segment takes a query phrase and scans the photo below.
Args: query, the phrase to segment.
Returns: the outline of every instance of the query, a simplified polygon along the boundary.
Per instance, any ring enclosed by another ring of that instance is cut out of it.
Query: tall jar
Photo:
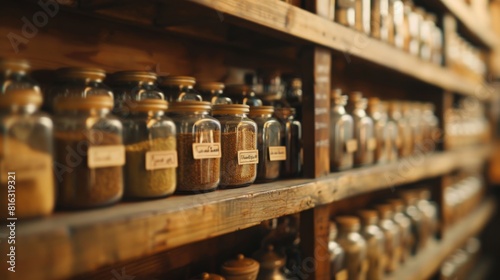
[[[355,24],[356,30],[366,34],[366,35],[370,35],[371,31],[371,0],[354,0],[356,1],[355,6]]]
[[[158,78],[158,83],[159,87],[165,95],[167,102],[192,101],[202,101],[202,97],[194,90],[194,85],[196,84],[196,80],[194,77],[186,76],[162,76]]]
[[[417,207],[425,217],[426,223],[427,232],[425,236],[425,240],[427,240],[431,237],[435,235],[438,225],[438,207],[435,203],[430,201],[431,197],[431,193],[429,189],[424,188],[416,191],[418,199],[417,202]]]
[[[403,102],[403,115],[407,122],[411,130],[411,143],[409,149],[410,154],[421,153],[422,147],[422,142],[423,138],[422,129],[421,116],[420,118],[421,113],[419,104],[415,102]]]
[[[373,38],[379,39],[383,41],[388,42],[389,38],[389,29],[392,24],[390,19],[389,8],[389,4],[390,0],[372,0],[371,19],[372,24],[371,27],[371,34]]]
[[[354,154],[354,165],[361,166],[372,164],[374,161],[374,151],[377,145],[374,133],[374,124],[372,119],[368,115],[365,110],[367,107],[367,100],[363,98],[361,92],[354,92],[350,94],[348,108],[353,118],[354,124],[354,135],[357,142],[358,149]]]
[[[434,151],[437,143],[438,139],[439,120],[434,113],[435,108],[433,103],[428,102],[422,104],[422,116],[421,120],[423,123],[423,151],[427,153]]]
[[[221,147],[222,151],[221,164],[221,171],[220,188],[234,188],[247,186],[251,184],[255,181],[257,174],[257,165],[260,160],[257,148],[257,124],[252,120],[247,117],[249,110],[249,106],[240,104],[219,104],[212,107],[212,115],[220,121],[222,133],[221,136]]]
[[[54,102],[57,97],[64,96],[71,96],[84,97],[93,95],[113,97],[113,93],[109,87],[103,83],[106,74],[104,70],[96,68],[87,68],[71,67],[69,68],[61,68],[57,70],[55,74],[56,76],[55,82],[48,88],[44,102],[43,108],[50,113],[54,113]]]
[[[405,49],[406,44],[409,40],[409,34],[407,34],[405,26],[406,26],[407,15],[404,8],[404,0],[392,0],[394,13],[393,12],[394,32],[394,43],[397,48],[401,49]]]
[[[411,254],[411,248],[414,241],[414,238],[412,234],[411,222],[410,218],[403,213],[404,209],[404,202],[400,199],[390,199],[386,202],[391,205],[394,212],[394,216],[393,220],[399,227],[401,240],[400,238],[401,255],[400,253],[401,259],[399,260],[403,263],[408,260]]]
[[[375,155],[375,162],[379,163],[383,163],[388,162],[388,158],[390,150],[390,140],[388,128],[388,119],[387,114],[384,114],[381,109],[381,104],[379,98],[370,98],[368,104],[368,115],[373,119],[374,125],[374,129],[376,142]]]
[[[385,270],[387,272],[393,272],[398,269],[400,260],[400,231],[398,225],[395,224],[393,220],[393,213],[391,205],[387,204],[380,204],[375,207],[379,214],[380,219],[379,222],[379,226],[384,233],[385,245],[385,251],[387,256],[387,260]]]
[[[356,1],[359,1],[357,0],[339,0],[335,2],[335,20],[342,25],[354,28],[356,27]]]
[[[273,117],[274,109],[272,106],[262,106],[258,107],[250,107],[249,118],[253,120],[257,125],[257,148],[259,151],[259,162],[257,166],[257,175],[256,182],[266,182],[274,180],[279,177],[280,167],[282,161],[286,161],[286,146],[282,146],[281,141],[281,124]]]
[[[405,208],[404,212],[406,216],[410,218],[412,231],[412,234],[414,238],[414,242],[411,250],[412,254],[416,254],[419,250],[423,248],[423,239],[425,238],[426,224],[425,217],[416,205],[418,201],[417,202],[417,197],[413,191],[404,191],[400,193],[400,196],[403,200],[405,204]]]
[[[231,100],[235,103],[247,105],[251,107],[262,106],[263,104],[262,100],[257,97],[255,91],[254,87],[250,85],[229,85],[226,90],[227,95],[231,98]]]
[[[354,216],[340,216],[336,218],[336,222],[339,226],[339,234],[336,240],[345,251],[345,263],[347,268],[348,280],[361,280],[366,278],[368,268],[367,249],[367,245],[365,240],[359,232],[360,228],[360,220]]]
[[[360,217],[362,226],[360,232],[366,241],[367,245],[367,256],[369,264],[367,275],[367,279],[378,280],[384,279],[384,275],[386,264],[385,243],[384,234],[378,225],[379,220],[377,211],[371,210],[362,210],[357,213]]]
[[[407,157],[411,155],[412,135],[412,131],[410,126],[408,122],[404,117],[401,111],[401,103],[398,101],[389,101],[389,120],[397,124],[398,134],[397,144],[398,148],[398,157],[401,158]]]
[[[400,142],[399,133],[399,129],[397,124],[393,119],[389,117],[388,110],[388,106],[389,108],[388,102],[381,102],[379,107],[380,113],[383,117],[381,118],[386,118],[386,128],[387,136],[385,139],[385,151],[387,158],[387,162],[394,162],[398,160],[399,148]]]
[[[1,174],[0,179],[2,186],[0,190],[0,203],[1,211],[0,217],[4,218],[9,217],[8,204],[16,202],[15,216],[19,218],[30,218],[49,215],[53,210],[55,202],[55,192],[52,160],[53,145],[52,141],[53,135],[53,123],[49,116],[39,111],[43,99],[39,87],[27,74],[29,67],[28,61],[0,59],[0,170]]]
[[[346,95],[342,95],[341,89],[337,89],[332,92],[331,100],[332,102],[332,107],[330,111],[330,121],[331,125],[330,136],[330,165],[332,170],[343,170],[352,168],[354,161],[354,153],[357,149],[357,142],[354,136],[354,125],[352,116],[346,112],[345,107],[348,98]]]
[[[177,185],[176,192],[183,193],[201,193],[215,190],[220,182],[221,146],[221,126],[219,121],[209,115],[211,107],[209,102],[189,101],[171,103],[168,110],[168,115],[174,122],[176,126],[177,140],[178,165],[177,170]]]
[[[281,166],[280,173],[280,177],[295,177],[300,175],[302,167],[301,151],[302,147],[302,126],[300,122],[295,119],[295,109],[291,108],[275,108],[275,116],[281,124],[281,145],[286,147],[286,161],[283,161]]]
[[[232,104],[232,100],[228,97],[224,96],[224,90],[225,86],[223,83],[215,82],[207,82],[199,84],[198,83],[197,89],[200,93],[204,101],[209,102],[213,105],[218,104]]]
[[[330,222],[330,226],[328,246],[330,266],[331,279],[347,279],[348,272],[346,267],[345,258],[346,258],[344,249],[340,245],[336,240],[338,233],[337,227],[334,222]]]
[[[123,117],[124,140],[126,155],[126,163],[124,167],[124,196],[131,199],[137,199],[161,197],[173,194],[175,190],[176,184],[177,151],[176,148],[176,128],[174,122],[165,116],[165,112],[168,106],[163,96],[160,92],[153,91],[153,92],[142,91],[137,93],[133,100],[128,100],[125,105],[129,114]]]
[[[410,36],[410,42],[409,49],[410,53],[418,57],[420,53],[420,39],[421,25],[423,20],[423,16],[424,10],[420,8],[416,8],[412,3],[407,4],[411,6],[411,12],[409,13],[408,24],[408,28]]]
[[[425,13],[421,24],[420,41],[421,41],[420,48],[420,56],[423,60],[428,61],[432,61],[434,33],[433,33],[436,27],[437,20],[436,15],[429,13]]]
[[[110,96],[102,95],[90,95],[85,97],[77,96],[61,96],[56,99],[54,104],[56,112],[54,119],[55,135],[55,171],[58,184],[58,205],[64,209],[92,208],[111,204],[120,200],[123,194],[123,176],[122,167],[125,163],[125,150],[122,139],[123,128],[119,119],[110,114],[113,104],[113,100]]]

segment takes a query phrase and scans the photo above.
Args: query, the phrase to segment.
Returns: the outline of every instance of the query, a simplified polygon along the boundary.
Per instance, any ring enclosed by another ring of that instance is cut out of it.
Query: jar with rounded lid
[[[420,210],[416,205],[418,200],[414,192],[410,190],[400,192],[400,196],[404,202],[405,206],[404,214],[409,217],[411,222],[412,234],[414,238],[414,242],[411,250],[412,254],[416,254],[423,246],[422,238],[424,238],[425,228],[426,223],[425,222],[425,218]]]
[[[158,85],[160,89],[164,92],[166,100],[169,102],[192,101],[202,101],[202,97],[195,91],[194,87],[196,83],[196,79],[194,77],[186,76],[162,76],[158,78]]]
[[[375,209],[379,212],[379,226],[382,230],[384,234],[385,244],[385,250],[387,257],[387,261],[385,269],[386,272],[393,272],[398,269],[400,260],[401,249],[400,245],[401,243],[399,226],[394,223],[393,218],[394,213],[393,213],[391,205],[386,204],[375,205]]]
[[[225,86],[223,83],[215,82],[204,82],[206,83],[202,83],[198,84],[197,89],[200,93],[204,101],[209,102],[213,105],[218,104],[231,104],[233,103],[231,99],[231,98],[225,96],[224,93]]]
[[[367,279],[379,280],[384,278],[384,274],[386,265],[387,258],[385,252],[385,243],[384,234],[378,224],[379,220],[377,211],[373,210],[362,210],[358,212],[358,214],[361,220],[361,228],[360,232],[366,241],[367,247],[367,256],[369,264],[367,275]]]
[[[285,256],[278,254],[275,250],[273,245],[268,245],[264,250],[260,250],[255,253],[253,257],[255,260],[259,262],[259,267],[260,267],[257,279],[260,280],[285,280],[287,279],[285,275],[282,270],[285,265],[286,261]]]
[[[354,125],[354,136],[357,141],[358,148],[354,154],[354,164],[358,166],[362,166],[374,163],[374,151],[377,145],[374,135],[374,124],[372,118],[366,113],[367,103],[367,99],[362,97],[362,93],[358,92],[354,92],[349,95],[348,112],[352,114]]]
[[[345,251],[336,240],[338,233],[337,227],[334,222],[330,222],[329,238],[328,245],[331,279],[347,279],[347,270],[345,262]]]
[[[335,8],[335,20],[339,23],[343,25],[348,27],[355,28],[356,26],[356,0],[339,0],[335,2],[336,7]]]
[[[211,107],[209,102],[189,101],[171,103],[167,111],[169,116],[174,122],[176,126],[178,160],[177,175],[177,187],[176,191],[180,193],[198,193],[212,191],[216,189],[220,181],[221,147],[221,126],[218,120],[209,115]]]
[[[359,232],[360,228],[360,219],[354,216],[339,216],[335,219],[339,229],[339,233],[337,239],[337,241],[344,250],[345,252],[345,263],[349,280],[355,280],[366,279],[366,274],[368,269],[367,248],[366,241]]]
[[[240,104],[221,104],[212,106],[212,115],[221,122],[221,148],[222,152],[221,163],[221,171],[220,188],[232,188],[248,186],[255,181],[257,173],[257,163],[263,159],[259,159],[259,152],[257,149],[257,124],[252,120],[247,117],[249,110],[249,106]]]
[[[408,121],[404,117],[402,113],[402,106],[401,102],[397,101],[389,101],[389,120],[394,122],[397,126],[398,134],[397,140],[398,152],[398,157],[400,158],[407,157],[411,155],[412,135],[412,131]]]
[[[55,154],[55,172],[58,183],[58,206],[67,209],[90,208],[112,204],[120,200],[123,193],[122,167],[125,163],[125,149],[123,145],[122,135],[123,129],[119,119],[110,114],[113,104],[113,98],[108,95],[89,95],[85,97],[72,95],[70,96],[60,96],[55,99],[54,106],[56,113],[54,120],[56,153]]]
[[[150,91],[148,94],[144,91],[138,93],[124,104],[125,110],[131,112],[122,118],[126,156],[126,163],[124,167],[124,196],[131,199],[152,198],[166,196],[174,193],[176,185],[177,152],[176,147],[176,127],[173,121],[164,115],[168,105],[159,91],[155,97]]]
[[[403,212],[405,207],[403,200],[399,199],[390,199],[386,202],[391,205],[394,213],[393,221],[399,226],[400,232],[400,237],[401,257],[400,261],[403,263],[408,260],[411,254],[411,250],[414,240],[412,233],[411,222],[410,218],[406,216]]]
[[[291,108],[275,108],[274,116],[277,118],[281,125],[281,145],[286,147],[286,160],[282,162],[280,173],[280,177],[296,177],[301,173],[302,163],[301,153],[302,145],[302,126],[300,122],[295,119],[295,109]]]
[[[226,89],[226,93],[231,99],[235,103],[247,105],[253,107],[258,106],[262,106],[263,104],[262,100],[257,97],[254,86],[250,85],[228,85]]]
[[[282,146],[281,141],[281,124],[273,117],[274,109],[272,106],[260,106],[258,107],[250,107],[249,118],[253,120],[257,125],[257,148],[259,151],[259,161],[257,167],[257,173],[256,182],[267,182],[277,179],[279,176],[281,162],[286,160],[286,146]]]
[[[53,123],[48,115],[39,111],[43,98],[38,86],[26,75],[30,65],[25,61],[0,60],[0,70],[3,74],[2,78],[2,87],[0,91],[0,160],[1,172],[0,181],[3,186],[0,191],[0,205],[3,209],[7,209],[9,191],[15,186],[16,194],[16,217],[23,218],[31,218],[49,215],[53,210],[56,196],[54,182],[53,167]],[[7,211],[2,211],[0,217],[7,218]]]
[[[354,136],[354,125],[352,116],[347,113],[345,109],[348,98],[346,95],[342,95],[342,92],[339,88],[332,91],[331,101],[332,105],[330,112],[330,121],[331,125],[330,136],[330,165],[332,170],[343,170],[351,168],[354,162],[354,153],[357,149],[357,142]]]
[[[223,276],[228,280],[256,280],[258,275],[260,266],[258,262],[254,259],[248,258],[241,254],[240,254],[234,259],[232,259],[225,262],[224,263],[221,268]]]
[[[126,116],[130,113],[131,109],[134,104],[129,104],[132,100],[147,99],[165,99],[163,92],[156,86],[157,77],[155,73],[144,71],[120,71],[112,74],[109,78],[108,84],[113,88],[114,100],[115,103],[113,113],[122,116]]]
[[[69,67],[67,68],[61,68],[56,70],[55,74],[56,76],[55,81],[47,90],[44,107],[48,112],[53,113],[55,112],[54,107],[56,98],[69,96],[84,97],[96,95],[99,96],[107,96],[114,98],[112,90],[103,82],[106,76],[106,72],[104,70],[97,68]]]

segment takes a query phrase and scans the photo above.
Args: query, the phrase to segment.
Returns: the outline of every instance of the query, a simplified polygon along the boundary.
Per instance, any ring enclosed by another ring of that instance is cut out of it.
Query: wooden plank
[[[264,184],[258,184],[245,188],[226,190],[191,196],[178,196],[145,202],[123,203],[107,208],[76,212],[59,212],[48,218],[22,222],[17,225],[17,263],[18,272],[3,276],[0,272],[0,279],[59,279],[95,270],[103,266],[149,255],[259,224],[262,221],[302,211],[360,194],[413,182],[445,174],[457,168],[482,164],[485,158],[489,157],[491,150],[489,146],[482,146],[406,159],[396,163],[367,167],[336,173],[317,179],[303,179],[287,180]],[[0,249],[4,252],[8,244],[2,243]]]
[[[495,210],[496,206],[493,199],[489,199],[458,223],[450,228],[447,233],[441,241],[431,240],[425,249],[416,256],[403,265],[399,270],[385,278],[388,280],[416,280],[429,279],[438,269],[444,260],[451,255],[454,251],[463,246],[467,239],[476,235],[481,231],[492,216]]]

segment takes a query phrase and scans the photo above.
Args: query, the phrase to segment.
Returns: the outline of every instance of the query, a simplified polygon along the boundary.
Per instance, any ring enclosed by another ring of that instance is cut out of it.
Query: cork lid
[[[285,264],[285,257],[280,255],[275,252],[274,247],[273,245],[267,245],[267,247],[263,250],[258,251],[254,256],[256,260],[260,263],[260,267],[263,268],[270,270],[282,268]]]
[[[113,103],[113,98],[108,95],[91,95],[86,97],[80,96],[61,96],[56,98],[54,102],[54,106],[56,110],[79,110],[102,109],[112,109],[114,104]]]
[[[139,112],[160,111],[166,111],[168,108],[168,102],[162,99],[143,99],[141,100],[130,100],[124,103],[124,106],[128,107],[130,111],[135,112]]]
[[[360,219],[358,217],[354,216],[339,216],[335,218],[336,223],[342,228],[352,228],[359,227],[360,223]]]
[[[219,275],[215,274],[207,273],[206,272],[193,278],[190,279],[192,280],[225,280],[225,278]]]
[[[412,205],[417,201],[418,197],[414,190],[404,190],[406,191],[401,191],[399,194],[400,196],[404,201],[406,205]]]
[[[274,111],[275,110],[273,106],[251,106],[250,109],[249,115],[259,115],[268,114],[272,114]]]
[[[8,70],[16,72],[25,72],[30,69],[30,65],[28,61],[24,59],[12,58],[0,58],[0,70],[4,71]]]
[[[358,91],[354,91],[349,94],[349,99],[353,102],[357,102],[362,100],[363,98],[364,100],[362,92]]]
[[[405,204],[403,200],[402,199],[398,199],[394,198],[395,199],[388,199],[387,202],[389,204],[392,206],[394,211],[397,212],[402,212],[404,209]]]
[[[216,91],[220,91],[224,90],[225,86],[224,83],[216,82],[205,82],[197,85],[197,89],[201,91],[209,92]]]
[[[151,72],[147,71],[120,71],[112,74],[110,78],[112,82],[127,82],[131,81],[136,82],[154,82],[158,79],[156,73]]]
[[[253,259],[249,258],[245,258],[243,254],[238,254],[236,259],[229,260],[225,262],[222,266],[222,270],[223,274],[227,276],[247,274],[252,274],[258,272],[260,266],[258,262]]]
[[[224,114],[245,114],[249,112],[251,108],[247,105],[241,104],[216,104],[212,106],[212,113],[213,115]]]
[[[160,76],[158,80],[160,85],[165,86],[184,86],[191,87],[195,85],[197,80],[193,77],[189,76],[177,76],[171,75],[173,76]]]
[[[198,101],[181,101],[179,102],[175,102],[171,103],[168,109],[168,112],[206,112],[210,111],[212,105],[208,102]]]
[[[0,95],[0,107],[5,108],[14,105],[20,106],[24,106],[32,104],[38,107],[42,104],[43,100],[42,94],[38,91],[34,89],[13,89],[15,90],[10,90]]]
[[[419,199],[424,200],[430,200],[431,198],[431,191],[429,189],[425,188],[424,188],[416,191]]]
[[[379,212],[380,216],[385,218],[390,217],[393,215],[393,208],[391,204],[377,204],[379,205],[375,205],[375,209]]]
[[[343,95],[342,89],[338,88],[331,90],[331,100],[336,104],[340,105],[344,105],[346,104],[348,100],[348,96],[347,95]]]
[[[375,210],[364,209],[358,211],[358,215],[361,219],[361,221],[365,224],[375,224],[377,223],[379,219],[378,212]]]
[[[64,68],[60,68],[55,71],[59,79],[87,79],[99,81],[103,80],[106,76],[105,70],[97,68],[83,67],[66,67]]]

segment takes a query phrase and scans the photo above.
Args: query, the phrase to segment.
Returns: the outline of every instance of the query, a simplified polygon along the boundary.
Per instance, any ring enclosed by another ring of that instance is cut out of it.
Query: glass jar
[[[405,28],[406,15],[403,0],[392,0],[393,10],[394,38],[394,43],[397,48],[401,49],[405,49],[405,44],[407,40],[407,34]]]
[[[302,103],[303,95],[302,84],[302,80],[299,78],[291,78],[291,80],[287,83],[288,85],[286,93],[286,99],[287,103],[291,106],[288,106],[296,109],[296,115],[298,120],[302,120]]]
[[[420,8],[416,8],[411,2],[411,11],[408,16],[408,28],[410,36],[410,42],[409,49],[410,53],[416,56],[420,56],[420,39],[421,27],[423,19],[424,10]]]
[[[124,140],[126,155],[126,163],[124,169],[124,193],[125,197],[133,199],[150,198],[160,197],[170,195],[174,193],[176,185],[177,152],[176,147],[176,128],[174,122],[170,119],[165,117],[164,113],[167,108],[167,103],[163,98],[163,94],[159,93],[154,99],[150,92],[148,96],[145,91],[137,93],[136,100],[128,100],[125,106],[130,113],[122,119],[124,134]]]
[[[354,28],[356,27],[356,2],[354,2],[358,0],[339,0],[335,1],[335,20],[342,25]]]
[[[412,131],[410,126],[407,120],[403,116],[401,110],[401,103],[398,101],[389,101],[389,120],[397,124],[398,136],[397,140],[398,152],[398,157],[401,158],[407,157],[411,155]]]
[[[426,103],[422,103],[422,116],[421,120],[423,124],[423,151],[427,153],[434,152],[436,145],[439,140],[438,136],[439,130],[439,121],[434,112],[435,108],[433,103],[428,102]]]
[[[385,151],[388,162],[394,162],[398,160],[398,151],[400,143],[399,136],[399,131],[397,123],[393,119],[389,117],[388,110],[388,106],[389,108],[388,102],[380,102],[380,113],[386,120],[386,128],[387,136],[385,139]]]
[[[410,218],[406,216],[403,212],[405,206],[403,200],[399,199],[390,199],[386,202],[391,205],[394,212],[394,216],[393,221],[399,226],[400,232],[401,257],[400,261],[403,263],[408,260],[411,254],[411,250],[414,240],[412,233],[411,222]]]
[[[368,270],[367,247],[365,240],[359,232],[360,228],[360,222],[358,218],[353,216],[338,216],[335,220],[339,226],[339,234],[337,238],[337,241],[345,252],[345,264],[348,276],[346,279],[351,280],[355,280],[366,279],[366,275]]]
[[[220,121],[222,133],[221,136],[221,147],[222,151],[221,164],[221,171],[220,188],[232,188],[248,186],[255,181],[257,173],[257,163],[263,159],[259,159],[259,152],[257,149],[257,124],[246,116],[249,111],[249,106],[240,104],[219,104],[212,107],[212,115]]]
[[[155,99],[159,98],[164,99],[164,95],[156,85],[157,77],[155,73],[144,71],[123,71],[114,73],[110,76],[108,84],[112,87],[113,91],[115,105],[112,113],[122,116],[127,116],[130,112],[131,107],[127,102],[138,99],[149,98]]]
[[[438,227],[438,207],[435,203],[430,201],[431,197],[431,192],[427,189],[421,189],[416,191],[418,197],[416,206],[421,212],[425,218],[425,222],[426,224],[425,228],[427,229],[426,233],[424,237],[424,242],[423,246],[425,246],[429,238],[435,235]],[[471,196],[466,196],[469,197]]]
[[[245,258],[245,255],[239,254],[236,259],[232,259],[225,262],[222,266],[221,270],[224,277],[228,280],[243,280],[241,279],[250,280],[256,280],[257,278],[260,266],[258,262],[253,259],[249,258]]]
[[[425,218],[421,212],[416,205],[417,203],[417,198],[414,192],[410,191],[404,191],[400,193],[400,195],[404,202],[406,207],[404,211],[405,215],[410,218],[412,231],[412,234],[414,238],[414,242],[411,251],[413,255],[417,253],[423,246],[422,238],[424,238],[424,234],[426,230],[425,227],[426,223],[425,222]]]
[[[328,246],[330,266],[331,279],[347,279],[347,269],[345,265],[345,252],[344,250],[336,240],[338,232],[335,223],[330,222],[330,226]]]
[[[375,156],[374,160],[378,163],[383,163],[388,162],[388,157],[390,154],[390,146],[388,147],[391,143],[389,135],[388,126],[388,119],[387,115],[381,110],[381,106],[380,99],[376,98],[369,98],[368,105],[368,115],[373,119],[375,136],[376,141]]]
[[[369,264],[367,275],[367,279],[378,280],[384,279],[384,275],[387,258],[385,254],[385,243],[384,234],[378,225],[379,220],[377,211],[371,210],[362,210],[357,213],[360,217],[362,226],[360,233],[366,241],[367,247],[367,256]]]
[[[429,13],[425,13],[422,19],[420,37],[420,56],[423,60],[428,61],[432,60],[433,43],[433,39],[434,34],[433,33],[436,27],[437,20],[436,15]]]
[[[176,123],[178,163],[177,172],[177,187],[176,191],[180,193],[201,193],[215,190],[220,182],[221,134],[221,126],[219,121],[209,115],[211,107],[209,102],[189,101],[171,103],[167,112],[169,117]]]
[[[232,100],[228,97],[224,96],[224,90],[225,86],[223,83],[213,82],[205,82],[207,83],[202,83],[197,86],[197,88],[201,95],[204,101],[209,102],[213,105],[216,104],[232,104]]]
[[[348,96],[342,95],[342,91],[339,89],[335,89],[332,93],[331,99],[332,107],[330,111],[330,121],[331,125],[330,136],[330,166],[332,170],[343,170],[352,168],[354,161],[354,153],[357,149],[357,142],[354,136],[354,129],[353,118],[346,111],[344,107],[347,103]]]
[[[273,245],[269,245],[263,250],[258,250],[254,256],[254,259],[259,262],[260,267],[257,279],[260,280],[286,280],[287,278],[282,271],[286,261],[284,256],[281,255],[276,252]]]
[[[0,77],[2,85],[0,92],[0,170],[1,174],[0,179],[2,186],[0,193],[1,198],[0,203],[1,211],[0,217],[4,218],[8,217],[10,212],[8,204],[15,202],[15,216],[19,218],[30,218],[50,215],[53,210],[55,202],[55,194],[52,153],[53,149],[53,125],[49,116],[39,111],[42,101],[42,95],[37,85],[26,75],[30,65],[25,61],[0,60]],[[11,197],[14,191],[15,197]]]
[[[166,100],[169,102],[188,101],[202,101],[202,97],[194,90],[194,85],[196,84],[196,80],[194,77],[184,76],[162,76],[158,78],[158,85],[162,92],[164,92]]]
[[[255,91],[254,87],[250,85],[229,85],[226,90],[227,95],[229,96],[234,103],[242,104],[247,105],[251,107],[261,106],[263,105],[262,100],[257,97]]]
[[[267,182],[278,178],[279,176],[281,162],[286,160],[287,153],[286,152],[286,146],[282,146],[281,141],[281,124],[273,117],[274,109],[272,106],[261,106],[259,107],[251,107],[250,109],[249,118],[253,120],[257,125],[257,145],[259,152],[259,161],[257,167],[257,175],[256,182]]]
[[[354,136],[357,141],[358,148],[354,154],[354,165],[361,166],[372,164],[374,161],[374,151],[377,145],[374,135],[374,124],[372,119],[368,115],[365,110],[367,107],[367,100],[363,98],[361,92],[354,92],[350,94],[348,106],[348,110],[353,117],[354,129]]]
[[[356,30],[366,34],[366,35],[370,35],[371,29],[371,0],[355,0],[355,24]]]
[[[385,251],[387,256],[387,260],[385,270],[387,272],[393,272],[398,269],[399,265],[401,252],[400,231],[398,225],[395,224],[393,220],[393,215],[392,206],[388,204],[381,204],[375,206],[379,214],[380,219],[378,224],[384,234],[385,244]]]
[[[389,38],[389,32],[391,24],[390,20],[389,7],[389,0],[372,0],[371,19],[372,24],[371,27],[371,33],[372,37],[387,42]]]
[[[64,96],[72,96],[83,97],[95,95],[102,96],[108,96],[113,97],[113,93],[110,88],[103,83],[106,74],[104,70],[96,68],[60,68],[55,72],[56,78],[55,83],[48,88],[43,108],[50,113],[54,113],[54,102],[57,97]]]
[[[110,114],[113,104],[113,98],[107,95],[90,95],[86,96],[60,96],[55,99],[54,106],[56,113],[54,118],[55,142],[55,171],[58,183],[58,205],[66,209],[89,208],[112,204],[120,200],[123,193],[123,177],[122,167],[125,163],[125,150],[122,139],[122,124],[117,118]]]
[[[300,175],[302,166],[301,152],[302,146],[302,126],[300,122],[294,118],[295,109],[291,108],[275,108],[275,116],[281,124],[281,145],[286,147],[286,161],[283,161],[281,166],[280,173],[280,177],[295,177]]]
[[[441,66],[443,63],[443,32],[439,26],[437,26],[437,22],[432,32],[433,47],[432,48],[432,62],[437,65]]]

